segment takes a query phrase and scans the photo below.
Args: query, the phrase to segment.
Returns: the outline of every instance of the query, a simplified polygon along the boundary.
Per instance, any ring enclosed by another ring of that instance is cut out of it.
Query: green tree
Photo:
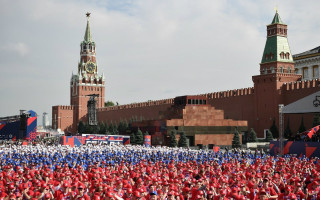
[[[78,133],[83,134],[81,133],[85,133],[85,128],[86,128],[84,123],[81,121],[80,121],[78,125]]]
[[[176,135],[177,131],[175,129],[171,131],[170,136],[170,146],[172,147],[176,147],[177,146],[177,142]]]
[[[127,120],[125,118],[124,123],[124,127],[125,133],[129,131],[130,130],[129,125]]]
[[[111,101],[107,101],[106,103],[105,101],[105,107],[110,107],[115,105],[115,103]]]
[[[186,135],[184,131],[182,131],[179,133],[180,137],[178,142],[178,146],[181,147],[188,147],[188,143]]]
[[[118,135],[119,133],[118,129],[118,125],[115,123],[114,122],[112,129],[112,134],[114,135]]]
[[[273,140],[273,136],[271,131],[269,129],[266,134],[266,138],[265,141],[268,142],[272,141]]]
[[[105,127],[104,122],[100,122],[99,124],[98,122],[99,130],[99,134],[105,134],[105,129],[104,131]]]
[[[86,124],[86,133],[89,134],[93,134],[94,131],[94,127],[89,125],[90,124]]]
[[[120,121],[118,125],[118,132],[122,134],[123,132],[124,134],[125,130],[124,123],[122,119],[120,119]]]
[[[287,140],[292,134],[292,132],[290,128],[290,122],[288,117],[288,120],[287,125],[284,132],[284,136]]]
[[[270,128],[271,133],[273,134],[273,138],[279,138],[279,133],[278,129],[276,125],[275,119],[274,119],[272,124]]]
[[[149,131],[147,131],[143,133],[143,136],[150,135],[148,132]]]
[[[256,132],[255,132],[253,128],[251,128],[251,130],[249,134],[248,141],[249,142],[257,142],[258,141]]]
[[[98,134],[100,131],[100,126],[99,125],[95,125],[94,127],[93,125],[93,132],[94,134]]]
[[[142,131],[138,128],[138,130],[136,134],[136,138],[135,139],[137,140],[135,141],[137,145],[143,145],[144,144],[144,140]]]
[[[240,148],[241,146],[239,133],[237,129],[237,127],[235,130],[233,139],[232,144],[232,148]]]
[[[108,127],[108,131],[109,133],[113,133],[114,126],[112,121],[111,121],[109,126]]]
[[[109,135],[109,127],[107,122],[104,123],[105,129],[104,127],[105,132],[104,133],[105,135]]]
[[[135,145],[136,143],[136,137],[134,133],[132,132],[130,136],[130,144]]]
[[[320,114],[315,114],[314,116],[313,123],[313,127],[320,125]]]
[[[306,130],[306,128],[304,124],[304,119],[302,115],[301,123],[298,131],[300,133],[307,131]]]

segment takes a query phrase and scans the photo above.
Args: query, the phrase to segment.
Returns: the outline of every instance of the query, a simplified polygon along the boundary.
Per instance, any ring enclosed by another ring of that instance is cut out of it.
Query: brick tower
[[[285,83],[298,81],[302,76],[294,74],[294,64],[287,37],[287,25],[283,23],[278,12],[276,12],[271,24],[267,26],[267,38],[260,66],[260,75],[254,76],[252,77],[254,84],[254,90],[255,94],[254,101],[254,121],[255,119],[254,128],[257,133],[262,133],[266,127],[271,127],[273,120],[279,121],[278,105],[284,103],[284,97],[281,93],[281,88]]]
[[[88,95],[95,94],[100,95],[96,99],[98,102],[96,106],[98,108],[104,107],[105,95],[105,81],[104,74],[98,75],[98,67],[96,59],[96,45],[92,38],[89,22],[90,13],[86,13],[87,19],[87,24],[85,32],[84,38],[80,45],[80,60],[78,64],[77,74],[72,74],[70,82],[70,106],[52,106],[52,128],[67,132],[76,133],[79,121],[87,122],[87,103],[89,99]]]
[[[77,74],[72,75],[70,82],[70,97],[71,105],[75,106],[74,120],[74,124],[78,124],[79,120],[86,121],[87,107],[87,103],[90,97],[86,95],[95,94],[99,94],[97,108],[104,107],[105,91],[105,81],[104,74],[98,75],[98,67],[96,59],[96,45],[92,38],[89,22],[90,13],[87,13],[87,24],[85,33],[84,38],[80,45],[80,60],[78,66]]]

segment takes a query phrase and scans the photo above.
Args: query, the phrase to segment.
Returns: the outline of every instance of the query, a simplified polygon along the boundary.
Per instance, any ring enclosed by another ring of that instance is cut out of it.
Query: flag
[[[313,135],[319,131],[320,125],[317,126],[312,128],[307,134],[309,138],[312,138]]]

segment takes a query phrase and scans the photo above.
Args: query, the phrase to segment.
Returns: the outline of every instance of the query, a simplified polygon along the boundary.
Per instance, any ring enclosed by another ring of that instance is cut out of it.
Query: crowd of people
[[[237,200],[244,199],[256,200],[261,199],[320,199],[320,164],[317,158],[309,159],[305,157],[297,158],[293,156],[275,157],[263,154],[237,150],[215,152],[207,150],[195,150],[178,148],[133,146],[129,145],[118,145],[114,146],[104,145],[84,145],[72,148],[68,146],[38,144],[40,145],[0,145],[0,200],[27,199],[72,199],[76,200],[87,199],[125,200],[130,199],[175,200],[233,199]]]

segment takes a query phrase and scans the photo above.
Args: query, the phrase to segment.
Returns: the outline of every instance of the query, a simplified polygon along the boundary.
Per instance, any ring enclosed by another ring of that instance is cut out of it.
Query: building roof
[[[263,54],[261,63],[273,62],[277,61],[286,62],[293,62],[293,60],[291,54],[290,48],[289,46],[287,37],[276,35],[274,36],[268,37],[266,42],[264,52]],[[289,53],[289,59],[279,57],[281,52],[285,53]],[[269,56],[269,60],[268,58],[267,60],[265,55],[268,54],[270,55],[271,52],[273,56],[272,60]]]
[[[316,54],[320,53],[320,46],[317,47],[312,49],[298,54],[293,55],[294,59],[295,58],[302,56],[306,56],[314,54]]]
[[[281,20],[280,16],[276,10],[276,13],[273,19],[271,24],[283,24],[282,20]]]

